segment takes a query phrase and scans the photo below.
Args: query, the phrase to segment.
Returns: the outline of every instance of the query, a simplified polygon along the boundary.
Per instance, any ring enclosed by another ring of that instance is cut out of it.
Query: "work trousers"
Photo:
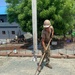
[[[46,64],[49,64],[50,60],[50,45],[45,53],[45,56],[43,60],[43,63],[46,58]],[[42,46],[42,51],[41,49],[42,52],[42,56],[44,54],[44,50]],[[47,44],[46,45],[47,47]]]

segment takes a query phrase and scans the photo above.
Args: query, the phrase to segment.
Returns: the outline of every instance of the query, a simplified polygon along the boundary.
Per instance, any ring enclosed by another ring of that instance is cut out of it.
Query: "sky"
[[[0,6],[6,6],[6,4],[5,0],[0,0]]]
[[[6,4],[5,0],[0,0],[0,15],[3,14],[7,14],[6,9]]]

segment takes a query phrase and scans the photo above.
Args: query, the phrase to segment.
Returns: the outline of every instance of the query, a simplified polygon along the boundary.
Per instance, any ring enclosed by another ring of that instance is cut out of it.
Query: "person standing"
[[[48,19],[44,21],[43,28],[41,35],[41,39],[42,51],[42,55],[43,55],[45,51],[45,55],[44,59],[46,59],[45,62],[46,63],[45,66],[51,69],[52,69],[52,66],[49,64],[50,60],[50,46],[47,48],[46,48],[50,39],[52,39],[54,34],[54,29],[52,25],[51,27],[51,24],[50,19],[49,21]],[[44,61],[44,60],[43,59],[43,61]]]

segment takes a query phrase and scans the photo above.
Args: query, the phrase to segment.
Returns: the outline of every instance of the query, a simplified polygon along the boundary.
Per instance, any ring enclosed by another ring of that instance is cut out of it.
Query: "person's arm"
[[[42,38],[41,41],[42,46],[45,52],[47,50],[46,47],[44,40],[44,38]]]
[[[53,39],[54,33],[54,29],[52,25],[51,27],[50,27],[52,31],[52,35],[51,36]]]

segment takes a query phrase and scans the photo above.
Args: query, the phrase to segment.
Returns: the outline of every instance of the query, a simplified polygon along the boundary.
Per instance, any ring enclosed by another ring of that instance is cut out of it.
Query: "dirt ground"
[[[3,44],[5,45],[0,45],[0,50],[13,50],[15,47],[17,50],[21,49],[25,49],[24,44]]]
[[[0,50],[13,50],[15,47],[17,50],[22,49],[26,49],[33,44],[29,45],[31,44],[22,43],[24,44],[10,44],[12,43],[8,44],[0,45]],[[70,43],[61,43],[63,42],[59,43],[58,44],[53,46],[54,49],[61,48],[65,48],[63,47],[68,48],[74,48],[75,47],[75,43],[74,42]]]

